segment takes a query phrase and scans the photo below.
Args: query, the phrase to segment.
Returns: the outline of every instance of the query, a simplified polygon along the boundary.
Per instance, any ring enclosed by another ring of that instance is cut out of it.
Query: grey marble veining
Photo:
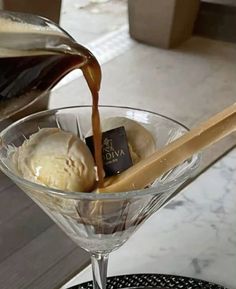
[[[236,148],[219,161],[186,188],[161,210],[153,215],[127,242],[123,247],[111,254],[109,266],[109,275],[115,275],[131,273],[162,273],[188,276],[202,279],[224,285],[228,288],[235,289],[236,285],[235,271],[236,265],[236,197],[235,193],[236,185],[236,173],[235,169],[236,157]],[[71,281],[67,286],[80,283],[91,279],[91,268],[88,267]]]

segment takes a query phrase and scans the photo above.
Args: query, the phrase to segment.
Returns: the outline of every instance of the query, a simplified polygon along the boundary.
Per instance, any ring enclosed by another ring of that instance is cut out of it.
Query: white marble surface
[[[110,32],[115,31],[128,22],[127,11],[127,0],[111,0],[105,3],[94,3],[90,0],[62,0],[61,17],[60,21],[60,25],[75,38],[78,42],[82,44],[86,44]]]
[[[181,194],[174,199],[164,208],[155,214],[118,250],[110,255],[108,275],[117,275],[130,273],[159,273],[174,274],[188,276],[215,282],[232,289],[236,287],[235,269],[236,265],[236,196],[235,192],[236,186],[236,173],[235,169],[236,157],[236,149],[235,149],[209,169],[196,180],[183,190]],[[65,288],[91,279],[91,267],[89,266],[66,285]]]

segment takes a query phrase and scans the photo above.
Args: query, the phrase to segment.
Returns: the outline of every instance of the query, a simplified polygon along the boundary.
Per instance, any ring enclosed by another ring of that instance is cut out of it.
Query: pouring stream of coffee
[[[104,188],[98,189],[99,192],[124,192],[134,190],[142,189],[154,181],[162,175],[186,160],[201,150],[213,144],[231,133],[236,131],[236,103],[215,115],[191,130],[159,151],[156,152],[146,159],[142,160],[119,175],[111,177],[105,180]]]

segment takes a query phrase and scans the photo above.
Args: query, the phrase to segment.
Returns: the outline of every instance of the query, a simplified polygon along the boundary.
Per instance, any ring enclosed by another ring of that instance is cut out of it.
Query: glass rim
[[[199,153],[192,156],[191,159],[192,164],[189,169],[178,177],[164,184],[160,182],[157,187],[154,187],[136,190],[119,192],[106,192],[108,193],[100,192],[66,192],[62,190],[49,187],[27,180],[22,177],[17,175],[0,159],[0,167],[1,171],[18,184],[23,186],[37,191],[41,193],[46,193],[51,195],[58,196],[69,199],[77,199],[75,200],[84,199],[96,200],[105,199],[117,199],[135,197],[151,194],[160,194],[167,191],[179,183],[181,184],[185,182],[192,174],[198,167],[200,162],[200,155]],[[0,132],[0,142],[6,133],[7,133],[14,127],[22,123],[31,119],[35,119],[42,116],[55,113],[59,111],[71,109],[86,108],[92,108],[92,105],[80,105],[78,106],[72,106],[50,109],[35,113],[27,116],[13,123]],[[99,107],[104,108],[115,108],[126,109],[143,112],[149,113],[170,121],[176,124],[189,131],[189,128],[180,122],[170,117],[151,111],[143,109],[135,108],[127,106],[103,105],[99,105]]]

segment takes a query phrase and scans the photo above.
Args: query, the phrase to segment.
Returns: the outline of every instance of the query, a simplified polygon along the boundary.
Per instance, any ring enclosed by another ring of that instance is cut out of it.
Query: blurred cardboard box
[[[200,0],[128,0],[129,29],[131,37],[141,42],[164,48],[171,48],[180,44],[191,36],[196,18],[197,18]]]
[[[37,1],[31,0],[2,0],[2,8],[6,10],[36,14],[48,18],[57,23],[59,23],[60,17],[61,4],[61,0],[52,0],[54,1],[42,0]]]

